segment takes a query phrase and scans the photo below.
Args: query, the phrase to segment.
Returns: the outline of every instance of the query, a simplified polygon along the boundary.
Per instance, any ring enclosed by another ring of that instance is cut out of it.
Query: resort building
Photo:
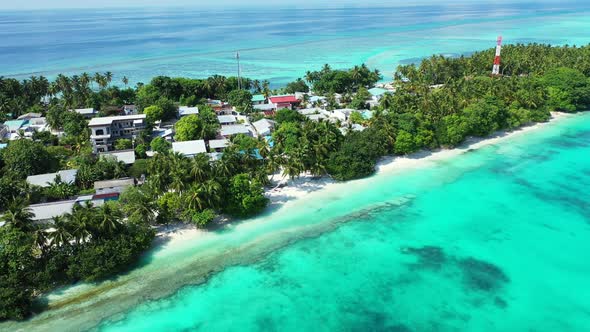
[[[222,152],[230,143],[230,141],[226,139],[217,139],[215,140],[210,140],[208,141],[209,149],[210,152]]]
[[[99,154],[100,159],[101,158],[112,158],[127,165],[131,165],[135,163],[136,158],[135,157],[135,151],[131,149],[132,150],[121,150],[109,152],[103,152]]]
[[[180,106],[179,109],[179,117],[182,117],[195,114],[199,114],[199,108],[197,107]]]
[[[62,201],[47,203],[29,205],[29,209],[33,215],[32,221],[42,223],[45,222],[51,222],[54,217],[57,217],[72,213],[75,205],[79,204],[77,200],[68,200]]]
[[[16,119],[18,120],[29,120],[35,118],[41,118],[42,116],[42,114],[40,113],[31,113],[32,112],[21,115]]]
[[[87,119],[90,119],[95,117],[98,116],[98,111],[93,108],[86,108],[82,109],[75,109],[74,112],[75,112],[82,115],[83,116]]]
[[[135,137],[146,125],[146,114],[140,114],[136,115],[131,115],[93,118],[89,123],[91,131],[91,139],[94,153],[110,151],[114,142],[118,139],[124,138],[131,139]]]
[[[172,150],[177,153],[179,153],[187,157],[193,157],[198,154],[203,153],[207,153],[206,145],[204,140],[193,140],[195,141],[190,141],[176,142],[172,143]]]
[[[241,124],[238,124],[234,125],[222,126],[220,130],[220,135],[225,138],[229,138],[239,134],[244,134],[249,136],[253,136],[253,135],[251,131],[246,125]]]
[[[63,183],[74,184],[76,180],[77,169],[73,169],[69,170],[62,170],[55,173],[51,173],[35,175],[28,176],[25,181],[31,185],[42,187],[48,187],[54,182],[59,175],[59,177]]]
[[[350,116],[352,113],[358,111],[354,109],[335,109],[337,110],[333,110],[330,116],[342,122],[346,122],[349,120]]]

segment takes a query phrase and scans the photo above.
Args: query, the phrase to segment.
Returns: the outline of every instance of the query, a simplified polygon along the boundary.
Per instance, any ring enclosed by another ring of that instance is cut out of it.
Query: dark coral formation
[[[472,289],[487,292],[491,292],[496,291],[502,287],[506,283],[510,281],[508,277],[497,265],[470,257],[469,258],[461,259],[456,263],[462,272],[466,286]]]

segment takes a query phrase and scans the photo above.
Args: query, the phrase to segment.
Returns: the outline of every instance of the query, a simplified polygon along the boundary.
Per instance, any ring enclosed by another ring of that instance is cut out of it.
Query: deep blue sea
[[[276,86],[301,76],[308,70],[319,69],[326,62],[340,69],[363,63],[382,71],[388,80],[398,64],[416,61],[433,53],[453,55],[494,47],[497,35],[502,34],[506,43],[533,42],[560,44],[585,44],[590,42],[589,21],[590,2],[541,4],[535,3],[500,4],[495,2],[472,4],[454,4],[450,1],[436,5],[386,8],[298,9],[257,8],[234,10],[201,10],[197,7],[182,8],[0,12],[0,75],[24,78],[33,75],[55,76],[59,73],[73,74],[112,71],[115,75],[115,83],[121,84],[122,75],[129,77],[132,83],[146,81],[157,75],[204,77],[215,74],[237,75],[235,52],[240,50],[243,74],[254,79],[268,79]]]

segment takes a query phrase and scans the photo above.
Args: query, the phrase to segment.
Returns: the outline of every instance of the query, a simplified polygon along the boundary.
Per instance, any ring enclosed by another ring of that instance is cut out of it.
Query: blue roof
[[[367,120],[372,118],[373,116],[373,112],[368,110],[364,110],[366,111],[362,111],[361,114],[363,118],[363,119]]]
[[[6,143],[0,143],[0,150],[6,148],[8,144]]]
[[[256,94],[258,95],[253,95],[252,98],[252,102],[264,102],[266,100],[265,96],[261,94]]]
[[[262,160],[263,158],[260,153],[259,149],[255,148],[257,149],[252,149],[252,153],[251,151],[250,155],[258,160]],[[241,154],[246,154],[246,151],[242,151],[244,150],[238,152]]]
[[[24,126],[24,125],[28,124],[29,120],[11,120],[5,122],[4,125],[8,127],[10,131],[17,130]]]
[[[368,90],[371,95],[375,96],[379,96],[389,92],[390,91],[382,88],[373,88]]]
[[[273,148],[274,147],[274,143],[273,139],[271,135],[269,135],[264,137],[267,142],[268,143],[270,148]]]

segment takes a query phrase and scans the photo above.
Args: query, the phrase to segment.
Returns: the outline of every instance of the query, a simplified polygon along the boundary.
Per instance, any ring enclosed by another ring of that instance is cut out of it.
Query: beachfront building
[[[236,116],[232,115],[217,115],[218,121],[221,125],[222,126],[233,125],[237,124],[237,120]]]
[[[172,142],[172,151],[183,155],[187,157],[193,157],[198,154],[203,153],[207,153],[206,145],[204,140],[194,140],[194,141]]]
[[[229,146],[230,142],[229,140],[225,139],[217,139],[215,140],[209,140],[208,142],[209,150],[211,153],[215,152],[219,153]]]
[[[239,134],[243,134],[249,136],[253,136],[253,135],[252,131],[248,128],[248,126],[241,124],[236,124],[234,125],[222,126],[220,130],[220,135],[224,138],[228,139],[234,136]]]
[[[275,122],[271,120],[266,119],[262,119],[252,123],[252,125],[254,128],[256,132],[259,137],[263,137],[267,136],[271,134],[275,127]]]
[[[93,108],[84,108],[82,109],[78,109],[72,110],[75,112],[83,116],[87,119],[90,119],[95,117],[98,116],[98,111]]]
[[[124,138],[129,139],[133,139],[139,132],[145,128],[146,124],[146,114],[139,114],[137,115],[129,115],[94,118],[89,122],[89,127],[91,130],[91,134],[90,138],[93,146],[94,153],[107,152],[111,150],[114,142],[118,139]]]
[[[122,162],[127,165],[131,165],[135,163],[136,158],[135,157],[135,152],[132,148],[131,150],[122,150],[107,152],[103,152],[99,153],[99,158],[111,158],[117,161]]]
[[[37,223],[41,223],[52,222],[53,217],[58,217],[63,216],[67,214],[71,214],[75,206],[80,203],[75,199],[73,200],[59,201],[55,202],[38,204],[34,204],[29,206],[30,211],[33,215],[32,220]]]
[[[42,187],[48,187],[55,182],[56,178],[59,177],[63,183],[70,184],[74,184],[76,180],[77,169],[73,169],[69,170],[62,170],[55,173],[50,173],[34,175],[28,176],[25,181],[31,185]]]
[[[94,187],[96,194],[111,194],[116,193],[120,195],[124,191],[131,186],[135,186],[136,182],[134,178],[122,178],[120,179],[108,180],[102,181],[98,181],[94,182]]]
[[[301,102],[299,99],[297,99],[295,95],[284,95],[282,96],[274,96],[269,98],[269,103],[275,104],[276,105],[276,109],[293,109],[299,106]]]
[[[180,106],[179,109],[179,117],[182,117],[190,115],[194,115],[199,114],[199,108],[197,107]]]

